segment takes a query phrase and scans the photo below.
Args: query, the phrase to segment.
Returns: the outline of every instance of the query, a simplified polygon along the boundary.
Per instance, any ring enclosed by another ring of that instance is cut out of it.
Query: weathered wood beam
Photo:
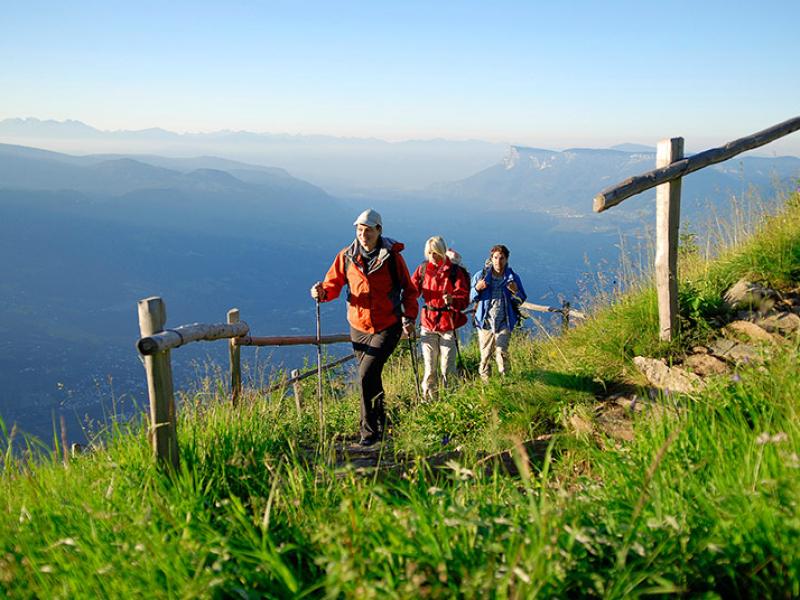
[[[671,341],[677,332],[678,314],[678,281],[677,266],[682,179],[677,179],[660,185],[656,189],[656,242],[655,271],[659,313],[659,338],[664,341]],[[683,158],[684,139],[679,137],[660,141],[657,147],[657,166],[667,166]]]
[[[150,427],[149,434],[155,458],[159,465],[166,465],[176,471],[179,465],[179,454],[176,427],[176,418],[170,356],[170,352],[163,352],[153,356],[145,355],[144,362],[147,380],[150,409]],[[166,322],[166,307],[161,297],[150,297],[139,301],[138,306],[140,333],[143,337],[158,335]]]
[[[562,313],[564,308],[550,307],[550,306],[534,304],[529,302],[523,302],[520,306],[525,309],[541,312],[553,312]],[[579,311],[569,308],[569,316],[582,319],[586,319],[586,315]]]
[[[241,393],[242,386],[241,379],[241,348],[233,343],[233,339],[229,339],[229,359],[230,371],[231,393],[231,400],[233,404],[236,404]],[[240,323],[240,313],[239,309],[233,308],[228,311],[227,316],[227,324],[233,324]]]
[[[238,346],[279,346],[302,345],[317,345],[317,336],[281,336],[263,337],[245,336],[233,339],[233,343]],[[350,338],[349,334],[337,334],[335,335],[321,336],[319,343],[324,345],[329,344],[345,342],[349,342]]]
[[[723,146],[707,150],[671,164],[625,180],[600,192],[594,199],[594,211],[599,213],[619,204],[625,199],[657,186],[679,178],[710,165],[727,160],[743,152],[759,147],[800,129],[800,115],[761,131],[728,143]]]
[[[245,336],[249,331],[249,326],[243,322],[228,324],[204,324],[196,323],[162,331],[149,336],[143,337],[137,342],[137,348],[142,355],[148,356],[195,341],[205,340],[207,341]]]
[[[316,366],[314,369],[301,373],[296,369],[291,371],[291,376],[288,380],[283,380],[268,387],[265,391],[268,393],[285,387],[289,385],[295,384],[305,379],[318,374]],[[355,354],[350,354],[348,355],[322,366],[323,371],[328,370],[355,358]],[[298,411],[302,410],[298,401],[297,406]],[[295,394],[297,394],[297,388],[295,388]]]

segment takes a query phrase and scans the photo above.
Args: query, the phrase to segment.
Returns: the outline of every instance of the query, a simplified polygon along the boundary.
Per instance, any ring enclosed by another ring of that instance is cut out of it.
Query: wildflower
[[[762,432],[756,439],[756,445],[764,445],[769,443],[776,444],[783,442],[788,440],[788,435],[784,432],[779,432],[774,435],[771,435],[767,432]]]
[[[735,374],[731,375],[731,381],[735,383],[739,383],[741,380],[741,378],[739,374],[737,373],[733,373]]]
[[[442,437],[441,444],[443,446],[447,445],[450,441],[450,436],[446,434]]]

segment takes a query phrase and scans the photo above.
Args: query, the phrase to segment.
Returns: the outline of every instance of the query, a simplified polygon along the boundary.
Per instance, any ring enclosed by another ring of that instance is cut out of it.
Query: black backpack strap
[[[393,251],[389,251],[389,256],[386,260],[391,277],[393,294],[396,295],[396,301],[395,312],[398,317],[402,319],[403,315],[403,306],[401,300],[401,292],[405,289],[401,284],[398,270],[396,253]]]
[[[387,260],[387,265],[390,271],[392,281],[393,289],[398,290],[398,291],[402,289],[400,282],[399,275],[397,269],[397,264],[396,253],[390,250]]]

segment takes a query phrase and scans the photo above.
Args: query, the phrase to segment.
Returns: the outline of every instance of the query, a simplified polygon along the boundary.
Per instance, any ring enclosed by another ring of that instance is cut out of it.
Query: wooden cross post
[[[229,343],[230,373],[231,389],[231,400],[234,405],[237,403],[241,393],[242,384],[241,383],[241,369],[240,346],[235,344],[234,338],[230,338]],[[239,309],[233,308],[228,311],[227,316],[227,323],[230,324],[238,323],[240,320],[240,314]]]
[[[176,471],[179,466],[179,455],[176,428],[176,416],[170,358],[170,350],[165,350],[144,358],[150,406],[150,437],[155,457],[160,465],[167,465]],[[138,313],[141,337],[146,337],[162,331],[166,322],[166,307],[161,297],[149,297],[138,302]]]
[[[677,332],[678,314],[677,262],[678,254],[681,185],[682,179],[678,178],[656,187],[656,243],[655,270],[659,312],[659,339],[669,342]],[[661,140],[657,147],[656,168],[665,167],[682,159],[684,142],[682,137]]]

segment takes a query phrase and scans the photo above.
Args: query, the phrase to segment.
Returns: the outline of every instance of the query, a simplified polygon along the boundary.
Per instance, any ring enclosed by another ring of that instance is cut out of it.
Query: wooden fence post
[[[293,393],[298,417],[302,417],[302,389],[301,384],[299,380],[295,380],[293,383]],[[299,377],[300,373],[299,369],[293,369],[290,374],[292,379]]]
[[[150,408],[150,437],[155,457],[160,465],[168,465],[177,470],[179,463],[172,376],[169,349],[150,356],[143,356],[147,379]],[[166,320],[165,304],[160,297],[149,297],[138,302],[138,312],[141,337],[150,336],[163,330]]]
[[[655,270],[659,312],[659,336],[661,340],[670,341],[677,332],[678,313],[677,270],[681,187],[682,179],[679,178],[656,187],[656,243]],[[657,146],[656,168],[664,167],[683,159],[684,139],[679,137],[660,141]]]
[[[231,399],[234,406],[238,401],[241,392],[241,371],[240,346],[236,345],[232,337],[229,341],[230,372],[231,390]],[[233,308],[228,311],[227,316],[227,323],[230,324],[238,323],[240,320],[240,314],[239,309]]]

